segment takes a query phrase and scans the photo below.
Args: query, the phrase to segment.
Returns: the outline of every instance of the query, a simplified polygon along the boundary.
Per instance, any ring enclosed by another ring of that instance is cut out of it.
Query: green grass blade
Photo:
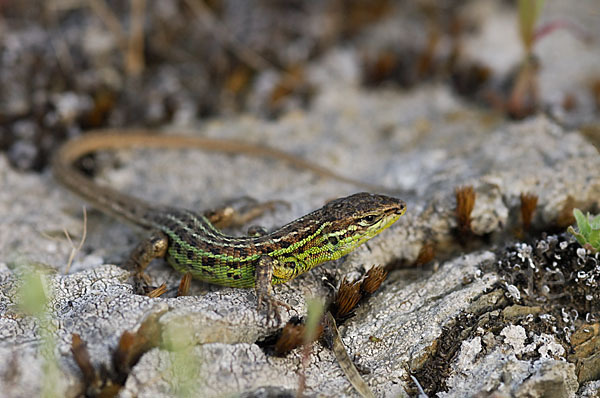
[[[518,12],[520,33],[523,44],[527,52],[530,52],[534,39],[535,25],[546,0],[518,0]]]
[[[576,220],[578,229],[579,229],[579,233],[585,237],[586,236],[591,232],[591,228],[587,217],[583,215],[583,214],[579,209],[576,208],[573,210],[573,214]]]
[[[306,333],[304,337],[305,343],[309,343],[315,340],[317,336],[318,325],[320,324],[324,310],[324,304],[322,300],[315,298],[308,298],[307,301],[307,312],[306,329]]]
[[[599,250],[600,248],[600,230],[595,230],[591,232],[587,238],[587,240],[591,245],[594,249]]]

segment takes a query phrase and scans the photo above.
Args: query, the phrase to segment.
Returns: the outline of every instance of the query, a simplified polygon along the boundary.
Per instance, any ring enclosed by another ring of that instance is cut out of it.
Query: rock
[[[544,364],[538,368],[536,373],[522,384],[515,396],[520,398],[541,397],[555,398],[566,397],[574,397],[579,385],[575,376],[573,364],[569,364],[561,361],[556,361]]]

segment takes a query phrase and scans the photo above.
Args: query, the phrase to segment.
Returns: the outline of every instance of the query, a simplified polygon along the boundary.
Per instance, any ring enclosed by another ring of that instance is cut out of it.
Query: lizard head
[[[327,260],[337,259],[353,250],[358,246],[375,236],[398,220],[406,212],[406,205],[402,200],[387,196],[367,193],[358,193],[353,195],[328,202],[321,210],[323,218],[329,222],[322,232],[322,244],[326,248]]]
[[[288,241],[278,259],[280,263],[273,271],[275,283],[285,282],[305,272],[326,261],[338,259],[347,254],[363,243],[375,236],[398,220],[406,212],[406,204],[401,200],[388,196],[365,193],[358,193],[353,195],[328,202],[325,206],[282,228],[279,233],[283,232],[282,236],[266,236],[267,239],[283,241],[285,237],[294,236],[295,241]]]

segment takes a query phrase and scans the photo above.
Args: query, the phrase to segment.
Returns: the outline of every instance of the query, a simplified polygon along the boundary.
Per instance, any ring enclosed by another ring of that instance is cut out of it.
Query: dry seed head
[[[85,343],[78,334],[74,333],[72,335],[72,340],[71,351],[73,355],[74,359],[82,373],[85,381],[86,385],[89,386],[95,383],[97,379],[97,374],[94,369],[91,363],[89,352]]]
[[[364,280],[361,285],[361,289],[364,293],[368,294],[372,294],[377,291],[387,276],[387,271],[385,271],[383,267],[379,266],[374,266],[368,271]]]
[[[296,324],[292,322],[287,322],[275,344],[275,352],[278,356],[286,353],[302,345],[305,328],[304,324]]]
[[[524,230],[529,230],[533,216],[533,214],[537,206],[538,200],[537,195],[533,194],[525,193],[521,193],[520,198],[521,204],[520,208],[521,210],[521,214],[523,225]]]
[[[431,261],[435,258],[435,248],[432,242],[425,242],[419,251],[417,258],[415,261],[415,265],[423,265]]]
[[[304,336],[306,332],[306,328],[304,324],[297,324],[293,322],[287,322],[282,331],[274,347],[276,355],[282,355],[302,345],[304,341]],[[316,339],[320,337],[323,332],[323,325],[319,324],[317,328]]]
[[[575,200],[570,194],[566,199],[563,206],[558,215],[556,220],[557,226],[562,227],[560,228],[565,228],[576,222],[573,215],[573,211],[576,205]]]
[[[117,371],[120,378],[124,381],[132,368],[138,361],[144,353],[159,345],[162,337],[162,328],[158,321],[159,317],[165,312],[158,312],[150,315],[145,319],[135,333],[126,331],[121,335],[118,346],[113,355],[112,361],[114,367]]]
[[[462,232],[467,232],[471,231],[471,214],[474,208],[476,196],[473,186],[463,186],[455,189],[456,203],[456,215],[458,223],[459,229]]]
[[[188,294],[192,279],[192,275],[189,271],[183,275],[183,276],[180,282],[177,293],[177,297],[183,296],[187,296]]]
[[[339,287],[334,304],[333,316],[337,319],[343,318],[351,313],[351,312],[356,306],[362,297],[361,290],[361,282],[355,282],[351,283],[344,279]]]
[[[124,370],[129,368],[132,361],[132,358],[140,345],[137,339],[136,334],[128,331],[124,331],[121,336],[118,344],[117,348],[113,354],[113,362],[118,370]]]
[[[164,283],[160,285],[160,286],[153,290],[147,293],[147,296],[151,298],[155,298],[159,297],[167,291],[167,287],[165,283]]]

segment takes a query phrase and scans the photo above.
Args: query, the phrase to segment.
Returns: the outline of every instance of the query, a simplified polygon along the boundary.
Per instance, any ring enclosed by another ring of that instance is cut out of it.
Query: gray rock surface
[[[20,369],[13,378],[2,377],[3,388],[18,395],[43,388],[44,367],[22,363],[41,363],[39,320],[15,312],[21,265],[40,260],[55,267],[45,278],[53,297],[47,306],[62,383],[55,386],[61,395],[81,388],[80,376],[70,353],[71,333],[79,333],[88,345],[94,365],[107,364],[122,332],[135,329],[148,314],[166,310],[159,322],[188,330],[193,347],[188,356],[198,362],[198,382],[189,387],[208,396],[239,393],[265,386],[294,390],[297,385],[300,353],[295,351],[283,358],[269,357],[254,343],[274,330],[263,326],[264,316],[256,312],[253,291],[193,285],[195,297],[149,299],[131,294],[124,271],[113,265],[95,266],[103,257],[123,258],[136,237],[126,228],[90,211],[87,243],[66,276],[64,272],[70,246],[66,241],[35,232],[43,225],[47,230],[69,229],[73,237],[81,236],[80,203],[52,183],[51,176],[17,176],[9,169],[3,169],[3,183],[16,198],[36,189],[36,204],[26,202],[1,208],[8,228],[17,228],[28,240],[13,236],[2,241],[2,287],[1,348],[14,362],[4,362],[0,374],[7,375],[11,369]],[[418,171],[419,160],[425,172],[405,185],[410,210],[403,220],[366,246],[335,264],[325,265],[277,290],[277,297],[293,305],[291,314],[304,314],[304,297],[329,294],[320,279],[331,271],[344,276],[371,264],[385,264],[396,259],[414,260],[424,239],[452,242],[453,188],[464,183],[474,184],[478,197],[473,215],[473,230],[478,233],[501,232],[512,227],[509,212],[515,212],[519,192],[536,192],[541,200],[536,223],[543,224],[558,214],[569,192],[583,204],[597,203],[600,196],[599,159],[596,152],[575,132],[565,132],[541,116],[518,124],[505,124],[486,134],[476,132],[472,119],[453,125],[440,120],[421,149],[424,155],[371,141],[361,147],[349,144],[348,126],[361,123],[362,115],[349,113],[351,121],[337,121],[329,131],[343,142],[326,151],[312,141],[292,143],[294,130],[330,121],[334,110],[321,108],[313,114],[290,116],[275,127],[252,119],[211,123],[205,130],[211,135],[248,130],[252,124],[273,145],[318,157],[324,165],[342,170],[353,167],[352,160],[376,152],[378,164],[353,173],[364,180],[381,169],[386,182],[400,184],[406,164]],[[485,264],[495,261],[495,254],[483,251],[441,263],[435,270],[393,272],[383,288],[340,329],[346,346],[372,389],[380,396],[398,396],[408,387],[406,368],[423,361],[444,327],[496,283],[497,274],[482,271]],[[128,153],[123,168],[101,176],[123,190],[195,207],[193,192],[234,194],[236,189],[262,200],[276,197],[292,204],[264,217],[262,224],[270,227],[297,216],[333,196],[346,194],[353,188],[329,181],[320,181],[305,173],[278,167],[264,183],[241,186],[252,179],[232,179],[236,187],[212,176],[212,172],[228,173],[226,165],[242,168],[233,174],[255,173],[266,176],[268,166],[253,160],[229,158],[214,166],[217,156],[180,153],[157,154],[155,159]],[[570,395],[578,388],[572,367],[554,357],[565,358],[549,335],[530,336],[536,343],[525,343],[519,326],[508,326],[494,337],[504,342],[474,363],[482,347],[477,338],[464,342],[447,381],[449,397],[501,388],[494,382],[508,372],[515,375],[506,391],[525,395],[551,378]],[[128,379],[122,396],[171,396],[175,391],[169,381],[177,365],[172,352],[157,348],[145,354]],[[330,351],[315,343],[306,376],[309,394],[354,394]],[[176,286],[178,275],[159,261],[152,266],[152,278]],[[399,96],[397,104],[354,90],[352,101],[379,102],[371,107],[401,106],[407,99]],[[543,358],[531,363],[513,357],[532,344]],[[439,88],[430,88],[428,94],[448,97],[440,107],[458,112],[461,106]],[[470,169],[444,167],[459,157]],[[195,168],[205,169],[204,177],[191,178]],[[468,375],[478,376],[482,384],[470,384]],[[206,206],[219,201],[207,195]],[[284,185],[291,177],[302,184]],[[198,164],[181,169],[177,165],[194,163]],[[55,250],[44,250],[51,241]],[[350,99],[350,89],[343,96]]]
[[[408,202],[408,212],[397,224],[342,260],[322,266],[276,290],[277,298],[293,306],[283,319],[305,314],[305,297],[332,295],[323,278],[355,277],[374,264],[413,264],[424,244],[433,243],[440,253],[433,265],[420,269],[394,269],[380,290],[339,329],[348,352],[376,396],[395,397],[415,393],[408,369],[426,389],[433,387],[417,372],[439,356],[447,335],[458,347],[455,354],[442,361],[443,397],[490,396],[597,396],[598,382],[579,383],[574,363],[567,362],[568,352],[552,331],[528,330],[502,311],[506,304],[504,291],[498,289],[499,275],[493,268],[499,259],[489,242],[505,244],[519,225],[519,194],[534,193],[540,198],[533,223],[534,230],[552,226],[571,200],[580,208],[600,207],[600,159],[597,150],[576,131],[568,131],[541,115],[522,122],[506,122],[463,103],[442,85],[424,85],[407,93],[391,89],[363,90],[358,83],[358,54],[349,50],[336,50],[310,68],[308,77],[322,87],[309,111],[291,111],[274,123],[245,116],[210,121],[187,129],[190,134],[243,139],[283,149],[360,180],[384,184]],[[124,397],[166,397],[178,394],[270,396],[296,392],[302,354],[298,349],[281,358],[267,355],[256,343],[276,331],[256,309],[254,292],[192,283],[192,296],[173,298],[180,275],[161,262],[152,263],[148,272],[156,284],[166,282],[170,289],[165,298],[152,299],[134,295],[126,273],[118,267],[139,238],[132,229],[89,209],[86,242],[68,270],[67,263],[72,246],[64,236],[65,229],[76,243],[83,235],[82,203],[56,184],[49,173],[41,175],[17,173],[0,157],[0,359],[0,390],[8,397],[34,396],[48,390],[58,396],[76,396],[83,391],[82,377],[70,351],[73,332],[86,341],[93,365],[110,367],[110,358],[123,332],[135,330],[151,314],[160,314],[159,323],[167,330],[178,329],[187,348],[179,351],[160,347],[148,351],[135,366],[120,393]],[[334,198],[356,192],[353,186],[326,179],[270,161],[195,152],[124,151],[112,156],[101,156],[98,180],[145,199],[196,209],[216,207],[225,200],[249,196],[261,201],[279,199],[288,202],[255,222],[270,229],[290,221]],[[356,396],[330,350],[315,342],[306,372],[308,396]],[[477,249],[459,247],[456,237],[454,188],[472,184],[477,196],[471,222]],[[43,313],[33,316],[21,310],[23,277],[41,269],[49,300]],[[474,328],[465,338],[460,330],[478,316],[502,323],[497,329]]]

